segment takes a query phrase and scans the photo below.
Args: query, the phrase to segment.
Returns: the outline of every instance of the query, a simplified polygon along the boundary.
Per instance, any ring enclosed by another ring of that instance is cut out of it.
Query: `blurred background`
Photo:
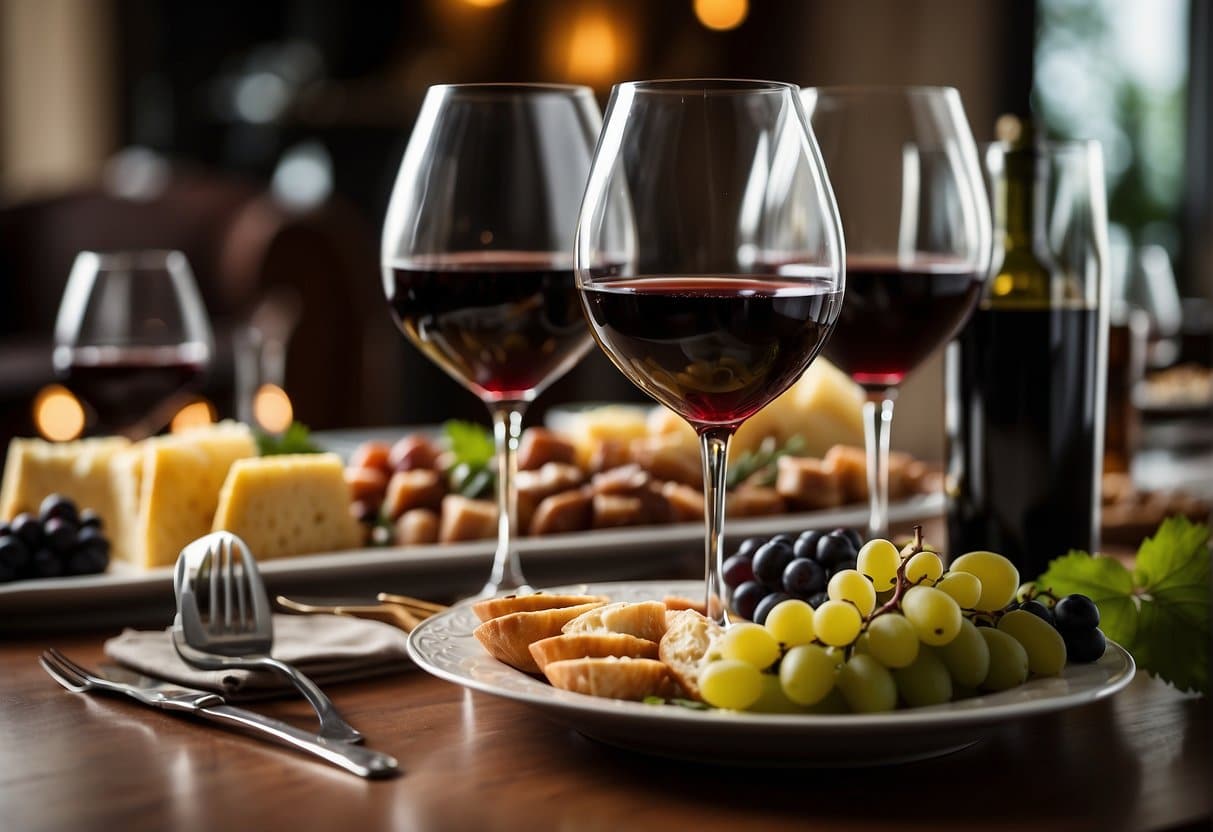
[[[707,75],[780,79],[804,85],[848,83],[937,84],[959,88],[977,141],[991,140],[1000,113],[1033,114],[1054,137],[1099,139],[1105,152],[1110,204],[1115,315],[1140,325],[1151,372],[1213,364],[1213,199],[1210,66],[1213,20],[1204,0],[661,0],[285,0],[182,2],[148,0],[0,0],[0,443],[17,434],[69,438],[78,427],[69,393],[54,385],[50,344],[56,310],[74,255],[83,249],[176,248],[187,253],[215,329],[218,358],[192,416],[249,416],[276,430],[295,417],[316,428],[435,422],[455,415],[483,421],[484,407],[406,343],[391,322],[380,286],[377,239],[395,172],[425,89],[436,82],[553,81],[591,85],[604,105],[612,83],[626,79]],[[943,456],[941,359],[914,375],[902,393],[894,445],[933,460]],[[575,400],[638,399],[639,393],[596,351],[542,397],[534,411]],[[252,361],[256,384],[237,383],[237,365]]]

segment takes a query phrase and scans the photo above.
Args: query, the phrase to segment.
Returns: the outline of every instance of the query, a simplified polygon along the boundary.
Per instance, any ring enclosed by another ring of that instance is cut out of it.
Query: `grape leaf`
[[[1209,691],[1210,579],[1209,527],[1178,517],[1168,518],[1139,548],[1135,570],[1131,572],[1116,560],[1075,551],[1053,561],[1036,583],[1060,595],[1080,592],[1092,598],[1099,608],[1104,634],[1127,649],[1141,668],[1183,690]]]

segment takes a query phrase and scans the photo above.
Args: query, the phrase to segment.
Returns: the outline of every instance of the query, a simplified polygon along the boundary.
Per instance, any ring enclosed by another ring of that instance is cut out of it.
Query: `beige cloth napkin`
[[[411,666],[406,650],[407,634],[393,626],[377,621],[332,615],[290,615],[275,614],[273,618],[274,634],[273,656],[296,667],[321,685],[374,677],[400,671]],[[105,654],[117,662],[142,673],[195,688],[215,691],[233,699],[269,698],[295,692],[295,688],[280,674],[270,671],[226,670],[215,671],[197,670],[186,664],[177,654],[168,631],[140,631],[128,629],[104,644]]]

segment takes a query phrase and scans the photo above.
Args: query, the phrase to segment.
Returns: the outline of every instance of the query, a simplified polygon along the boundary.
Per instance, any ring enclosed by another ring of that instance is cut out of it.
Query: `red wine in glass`
[[[550,254],[499,251],[462,253],[415,259],[394,267],[388,299],[399,327],[428,357],[486,401],[531,401],[548,383],[562,375],[582,357],[592,343],[580,310],[571,263]]]
[[[977,302],[982,286],[982,276],[968,267],[943,260],[914,262],[905,267],[893,260],[853,259],[848,261],[846,293],[837,328],[824,354],[857,383],[868,389],[884,389],[900,385],[907,374],[958,332]]]
[[[686,275],[669,277],[602,281],[582,288],[586,313],[595,335],[615,364],[639,387],[701,429],[714,426],[735,428],[789,387],[816,356],[830,334],[842,298],[834,283],[810,278],[792,280],[766,275],[738,276]]]
[[[136,428],[144,423],[161,424],[168,406],[182,394],[197,387],[205,373],[206,359],[189,344],[179,345],[133,347],[78,347],[67,353],[67,360],[59,364],[57,369],[65,384],[82,402],[90,412],[90,433],[117,433],[140,435]]]

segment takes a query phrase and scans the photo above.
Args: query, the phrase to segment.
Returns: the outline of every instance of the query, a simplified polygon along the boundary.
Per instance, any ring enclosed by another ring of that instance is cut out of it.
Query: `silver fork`
[[[226,727],[238,729],[311,755],[365,778],[377,778],[391,776],[399,771],[398,762],[389,755],[345,742],[328,740],[308,733],[286,723],[249,711],[226,705],[222,697],[205,691],[194,690],[118,668],[104,668],[97,674],[77,664],[55,649],[47,649],[39,658],[40,665],[61,686],[74,693],[101,691],[124,694],[145,705],[168,711],[187,713],[194,717]]]
[[[273,642],[272,614],[268,598],[251,552],[240,537],[220,530],[188,544],[179,555],[174,576],[174,588],[178,610],[172,630],[173,644],[186,664],[208,670],[243,669],[272,670],[285,676],[313,706],[320,720],[322,738],[360,743],[364,737],[340,716],[332,702],[314,682],[294,667],[270,656]],[[207,622],[203,621],[198,601],[198,587],[204,573],[208,575],[209,590]]]

